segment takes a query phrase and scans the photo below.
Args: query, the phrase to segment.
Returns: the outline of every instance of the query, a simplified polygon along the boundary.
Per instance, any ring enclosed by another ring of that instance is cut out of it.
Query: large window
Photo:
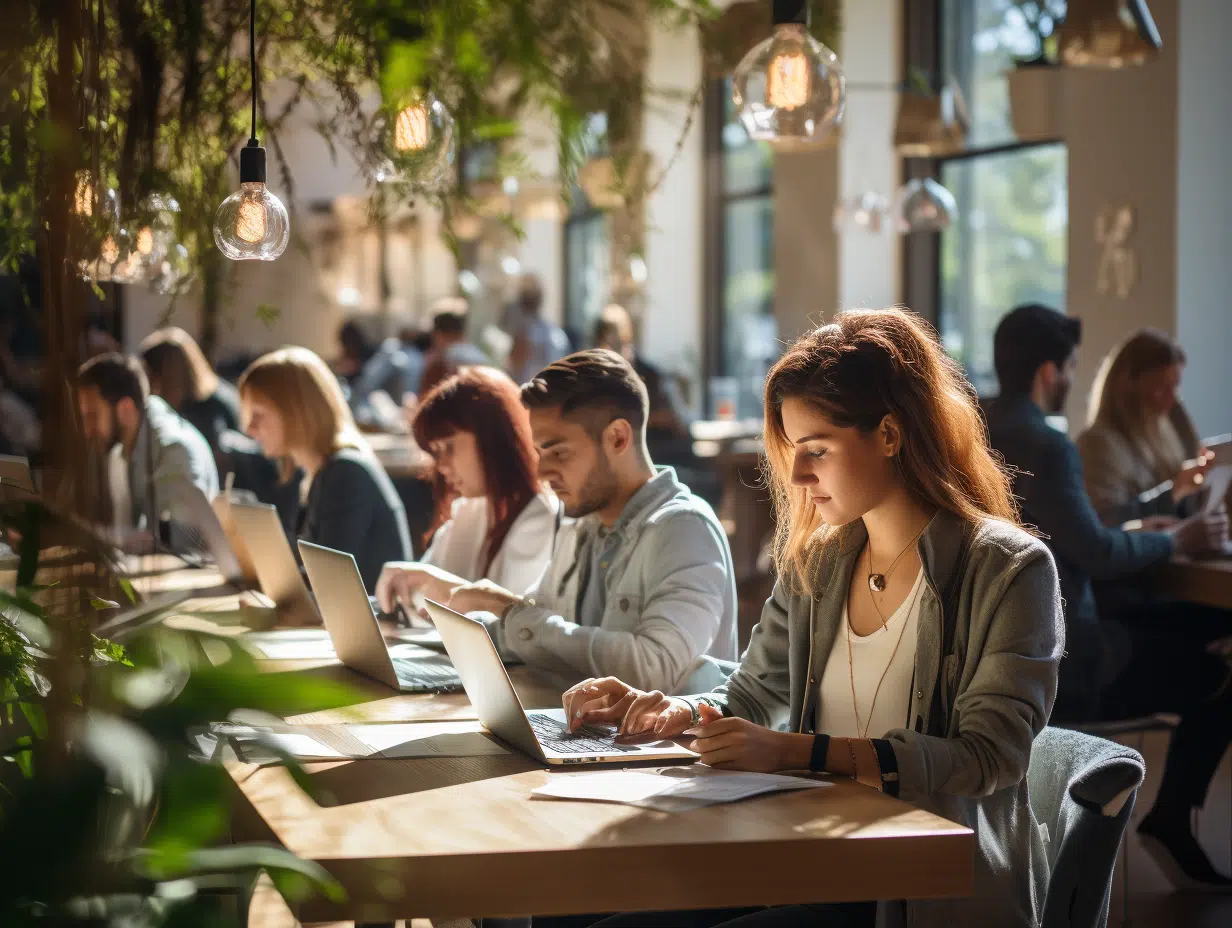
[[[706,314],[707,340],[708,412],[750,418],[760,415],[765,374],[779,351],[773,311],[774,284],[772,154],[767,144],[752,142],[735,117],[728,81],[715,81],[707,99],[707,159],[708,288]]]
[[[1016,0],[934,0],[933,14],[923,18],[909,9],[909,56],[914,52],[916,66],[955,78],[967,99],[972,125],[964,153],[931,164],[931,171],[955,197],[958,211],[950,228],[932,243],[909,241],[908,285],[919,307],[935,316],[944,345],[965,367],[980,394],[995,394],[997,387],[992,361],[992,336],[1003,314],[1022,302],[1040,302],[1064,310],[1067,242],[1067,152],[1060,142],[1021,144],[1014,133],[1007,74],[1017,59],[1031,57],[1038,44]],[[920,275],[920,261],[912,262],[910,252],[932,248],[928,263],[934,265],[931,294],[911,274]],[[941,61],[928,61],[929,49],[940,49]],[[933,38],[911,34],[933,29]]]
[[[611,292],[611,253],[608,215],[590,203],[580,186],[574,186],[571,199],[572,205],[564,227],[564,256],[565,288],[564,325],[575,347],[589,346],[595,321],[609,300]],[[603,113],[591,114],[583,144],[584,154],[589,157],[599,156],[606,152],[607,118]]]

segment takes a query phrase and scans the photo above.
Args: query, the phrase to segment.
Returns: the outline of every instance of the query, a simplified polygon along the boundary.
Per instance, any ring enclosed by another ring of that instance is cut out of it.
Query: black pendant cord
[[[258,81],[255,30],[255,22],[256,0],[250,0],[250,26],[249,30],[250,46],[251,115],[251,125],[250,144],[257,144],[257,135],[256,131],[257,119],[258,87]]]

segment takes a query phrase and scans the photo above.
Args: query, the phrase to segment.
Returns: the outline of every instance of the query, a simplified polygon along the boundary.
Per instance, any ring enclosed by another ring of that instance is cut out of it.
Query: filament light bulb
[[[93,216],[94,189],[87,172],[78,172],[74,199],[74,210],[79,216],[88,217]]]
[[[767,70],[767,101],[769,105],[779,109],[792,110],[804,105],[808,101],[809,85],[809,69],[807,59],[797,52],[777,55],[771,62]]]
[[[281,200],[269,191],[265,183],[266,174],[265,151],[253,139],[241,152],[240,169],[241,189],[224,200],[216,213],[213,230],[216,245],[230,260],[274,260],[283,253],[289,241],[289,216]]]
[[[401,152],[421,151],[427,147],[431,138],[431,131],[428,107],[421,102],[406,107],[398,113],[395,123],[395,147]]]
[[[104,262],[110,265],[115,263],[119,256],[119,248],[113,236],[107,236],[102,243],[100,250],[100,256]]]
[[[266,231],[265,212],[260,202],[253,198],[246,198],[241,203],[238,210],[235,227],[236,235],[244,241],[253,244],[258,243],[264,238]]]
[[[808,32],[809,3],[805,0],[776,0],[773,4],[775,26],[772,36],[757,45],[745,55],[733,73],[732,98],[737,116],[751,139],[771,142],[782,148],[817,146],[826,141],[841,120],[845,102],[845,79],[836,55]]]
[[[154,238],[152,230],[148,225],[140,229],[137,236],[136,244],[138,253],[144,256],[150,255],[154,247]]]

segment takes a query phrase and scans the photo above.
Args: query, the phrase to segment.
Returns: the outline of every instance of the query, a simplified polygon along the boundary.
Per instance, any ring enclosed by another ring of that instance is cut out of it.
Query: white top
[[[523,595],[536,585],[551,556],[556,524],[557,498],[546,490],[531,500],[511,526],[485,577],[516,595]],[[438,567],[469,581],[483,580],[484,545],[488,530],[488,503],[486,497],[456,499],[452,506],[450,520],[440,527],[420,562]]]
[[[120,532],[133,529],[133,509],[127,459],[124,457],[122,444],[118,443],[111,448],[107,461],[108,482],[113,514],[113,527]]]
[[[922,568],[909,594],[883,627],[866,636],[858,636],[851,632],[847,607],[843,608],[842,627],[830,652],[819,686],[819,715],[817,731],[831,736],[858,738],[867,723],[867,738],[882,738],[889,731],[907,726],[917,641],[917,632],[923,586]],[[853,710],[852,681],[853,672],[856,703],[859,711],[859,727]],[[874,706],[874,694],[884,673],[884,678]]]

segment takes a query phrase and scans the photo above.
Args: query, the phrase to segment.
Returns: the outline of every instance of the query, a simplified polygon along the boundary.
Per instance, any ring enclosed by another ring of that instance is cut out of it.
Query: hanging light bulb
[[[1163,44],[1145,0],[1069,0],[1066,16],[1058,29],[1058,56],[1062,64],[1073,67],[1116,68],[1141,65],[1154,57]]]
[[[154,239],[152,229],[148,226],[144,226],[139,231],[137,238],[137,251],[143,256],[148,256],[154,251]]]
[[[941,157],[961,151],[964,147],[970,123],[965,100],[959,87],[951,81],[946,83],[938,94],[925,94],[909,90],[899,93],[899,105],[895,126],[894,143],[896,151],[901,157]]]
[[[808,33],[810,3],[806,0],[773,0],[774,34],[750,50],[734,70],[731,96],[739,119],[751,139],[772,142],[782,148],[809,147],[823,143],[841,120],[845,98],[845,79],[836,55]]]
[[[240,153],[240,190],[225,199],[219,207],[214,220],[213,233],[216,245],[223,254],[232,260],[274,260],[282,254],[289,242],[289,219],[285,206],[266,186],[266,153],[256,137],[258,78],[255,36],[255,0],[250,1],[250,61],[252,94],[251,137]]]
[[[392,122],[392,138],[387,150],[389,156],[388,165],[383,164],[378,170],[378,182],[402,177],[418,187],[432,187],[438,185],[446,176],[455,159],[455,148],[453,118],[444,104],[430,93],[421,93],[394,114]]]
[[[94,189],[88,171],[79,171],[76,175],[76,185],[74,197],[74,210],[77,215],[87,218],[93,216],[94,198]]]
[[[100,259],[108,265],[114,265],[117,261],[119,257],[119,246],[113,236],[108,236],[103,242],[100,251]]]
[[[173,245],[149,276],[150,286],[157,293],[167,295],[181,288],[192,276],[188,250],[184,245],[178,243]]]
[[[896,226],[901,235],[916,232],[936,232],[945,230],[950,224],[957,209],[954,197],[946,188],[932,178],[916,178],[907,182],[897,193],[894,208]]]

